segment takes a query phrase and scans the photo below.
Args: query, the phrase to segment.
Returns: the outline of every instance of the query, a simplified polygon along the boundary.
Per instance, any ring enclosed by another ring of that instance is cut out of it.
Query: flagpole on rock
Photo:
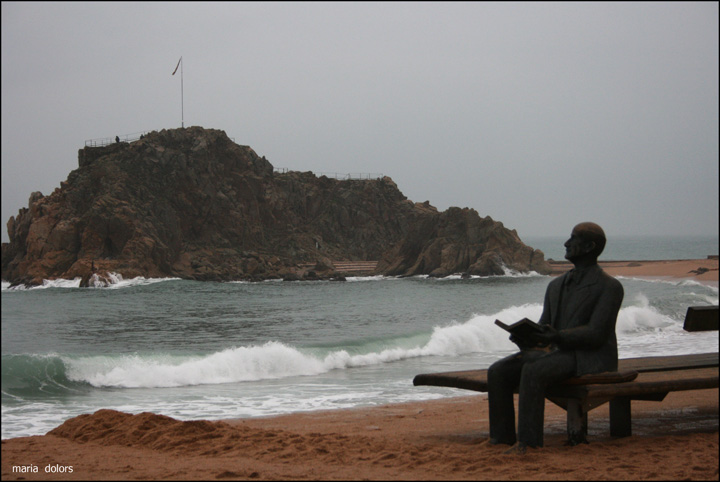
[[[177,71],[178,67],[180,67],[181,73],[181,125],[183,129],[184,127],[184,103],[183,80],[183,74],[182,55],[172,74],[174,76]]]

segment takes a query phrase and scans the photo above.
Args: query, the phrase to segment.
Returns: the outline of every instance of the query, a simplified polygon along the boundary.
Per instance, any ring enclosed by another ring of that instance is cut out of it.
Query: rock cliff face
[[[200,280],[224,280],[313,277],[328,277],[334,274],[333,260],[379,260],[377,273],[393,275],[430,274],[437,277],[460,272],[483,275],[502,274],[504,266],[520,271],[551,272],[542,252],[526,247],[514,232],[470,209],[453,208],[441,213],[427,203],[418,205],[406,199],[390,178],[370,180],[337,180],[304,172],[273,173],[273,166],[250,148],[233,143],[222,131],[193,127],[151,133],[136,142],[80,149],[78,166],[52,195],[32,194],[28,206],[7,222],[10,243],[2,244],[2,279],[12,283],[39,284],[44,279],[85,277],[95,273],[117,272],[126,277],[177,277]],[[312,274],[299,268],[301,264],[317,265]]]
[[[435,277],[444,277],[454,273],[486,276],[491,275],[502,275],[509,269],[521,272],[534,271],[544,274],[549,274],[549,267],[542,252],[524,245],[514,230],[508,230],[502,223],[493,221],[490,217],[481,218],[474,209],[451,207],[446,212],[439,213],[429,206],[425,206],[425,212],[413,223],[401,242],[392,249],[386,252],[377,269],[387,275],[409,275],[428,274]]]

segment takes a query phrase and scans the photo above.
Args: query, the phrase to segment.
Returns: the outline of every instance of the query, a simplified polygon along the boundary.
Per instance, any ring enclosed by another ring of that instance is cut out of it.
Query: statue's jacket
[[[582,270],[572,270],[551,281],[546,291],[543,312],[539,323],[549,325],[559,332],[559,339],[556,344],[560,350],[571,350],[576,352],[576,376],[607,371],[616,371],[618,366],[618,350],[615,330],[617,317],[625,294],[622,285],[618,280],[605,272],[596,264]],[[580,281],[568,292],[565,286],[574,277],[580,276]]]

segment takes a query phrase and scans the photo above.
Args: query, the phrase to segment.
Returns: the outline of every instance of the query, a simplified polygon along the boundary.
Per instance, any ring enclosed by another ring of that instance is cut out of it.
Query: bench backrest
[[[720,315],[719,308],[716,304],[715,306],[700,306],[688,307],[684,323],[683,329],[688,332],[703,331],[717,331],[719,328]]]
[[[618,371],[625,371],[632,370],[642,372],[676,370],[692,368],[718,367],[718,353],[702,353],[700,354],[676,355],[669,356],[645,357],[622,359],[619,360],[619,364]]]

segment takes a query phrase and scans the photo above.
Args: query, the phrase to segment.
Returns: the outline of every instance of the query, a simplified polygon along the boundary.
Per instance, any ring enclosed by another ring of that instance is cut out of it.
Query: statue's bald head
[[[581,238],[585,241],[590,241],[594,243],[596,247],[589,253],[597,258],[603,252],[606,242],[606,237],[602,228],[597,224],[590,222],[584,222],[577,225],[573,228],[573,234]]]

